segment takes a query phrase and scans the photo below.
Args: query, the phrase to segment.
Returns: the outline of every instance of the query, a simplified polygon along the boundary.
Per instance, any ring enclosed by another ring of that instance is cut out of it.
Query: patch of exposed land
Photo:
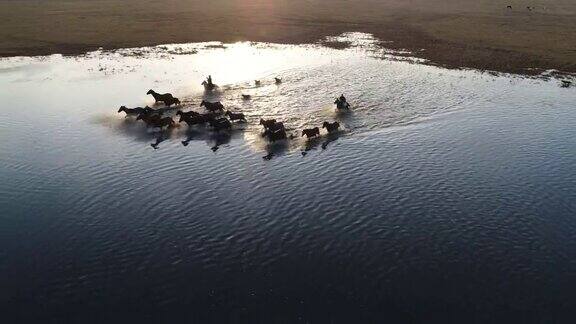
[[[475,0],[253,0],[156,0],[0,0],[0,56],[39,55],[56,53],[77,54],[103,47],[107,49],[215,40],[229,42],[246,40],[285,43],[311,43],[342,32],[357,31],[371,33],[386,42],[384,46],[410,50],[417,56],[446,67],[464,67],[529,74],[531,68],[559,70],[576,73],[576,0],[511,0],[507,1]]]

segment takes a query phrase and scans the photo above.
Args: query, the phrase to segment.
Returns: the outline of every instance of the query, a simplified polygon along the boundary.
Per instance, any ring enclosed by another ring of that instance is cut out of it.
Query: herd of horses
[[[187,111],[178,110],[175,116],[179,117],[178,123],[186,123],[189,127],[194,126],[202,126],[207,127],[212,130],[218,132],[231,130],[234,122],[240,122],[244,123],[248,122],[246,116],[240,112],[233,112],[226,110],[224,106],[220,101],[212,102],[202,100],[199,107],[204,107],[205,112]],[[171,106],[181,104],[180,100],[169,93],[160,94],[151,89],[146,93],[153,96],[156,103],[163,102],[166,107],[155,109],[147,106],[143,107],[129,108],[122,106],[119,108],[118,113],[124,112],[127,116],[136,116],[136,120],[141,120],[149,127],[157,128],[161,129],[175,127],[176,123],[172,118],[163,114],[173,109]],[[295,137],[293,135],[288,136],[286,129],[283,122],[272,119],[261,119],[259,123],[264,129],[262,136],[273,142]],[[337,132],[341,125],[336,121],[332,122],[325,122],[321,125],[329,134]],[[307,129],[303,129],[301,133],[301,137],[305,136],[309,138],[320,136],[320,127],[314,127]],[[350,105],[346,102],[340,102],[338,98],[335,102],[338,109],[348,109]],[[243,100],[248,100],[252,97],[248,95],[242,95]],[[281,83],[281,79],[275,77],[275,84]],[[257,79],[254,83],[257,85],[261,83]],[[214,85],[213,89],[218,86]]]

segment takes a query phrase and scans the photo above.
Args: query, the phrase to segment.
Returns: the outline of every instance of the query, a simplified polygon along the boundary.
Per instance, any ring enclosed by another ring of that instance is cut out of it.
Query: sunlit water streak
[[[370,35],[350,34],[330,41],[348,42],[353,46],[343,51],[321,47],[266,44],[188,44],[92,53],[78,57],[10,58],[0,60],[0,272],[0,301],[8,310],[3,317],[25,321],[62,322],[66,319],[85,323],[134,320],[163,322],[187,318],[197,322],[362,322],[442,320],[465,322],[503,320],[560,322],[574,311],[576,272],[576,190],[576,133],[575,90],[560,88],[556,82],[444,69],[386,59],[395,54],[379,49]],[[173,93],[184,102],[184,108],[198,110],[201,99],[221,100],[228,109],[248,114],[249,123],[236,125],[230,136],[184,126],[162,133],[144,128],[142,124],[115,112],[120,105],[141,106],[153,103],[147,89]],[[345,129],[323,150],[327,135],[308,144],[312,148],[305,157],[299,153],[308,146],[302,138],[272,145],[261,138],[257,122],[260,117],[284,120],[291,133],[337,119]],[[332,100],[344,92],[354,106],[349,114],[336,114]],[[206,95],[199,83],[210,73],[222,90]],[[276,156],[269,162],[261,158],[270,150]],[[149,146],[161,136],[158,151]],[[242,101],[241,94],[252,94],[252,101]],[[272,81],[276,75],[284,80],[280,86]]]

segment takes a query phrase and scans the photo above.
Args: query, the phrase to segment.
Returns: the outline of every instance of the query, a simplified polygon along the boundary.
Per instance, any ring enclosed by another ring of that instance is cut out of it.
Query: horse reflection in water
[[[186,139],[181,142],[183,146],[187,146],[192,141],[205,141],[211,149],[212,151],[216,152],[221,146],[229,143],[234,135],[234,131],[220,131],[220,132],[202,128],[196,129],[190,128],[187,132]]]
[[[152,139],[154,142],[150,144],[154,149],[158,149],[160,147],[160,143],[175,136],[175,129],[174,127],[159,129],[161,128],[152,128],[140,121],[130,118],[114,120],[104,118],[100,121],[115,132],[133,139],[138,142],[150,142]]]

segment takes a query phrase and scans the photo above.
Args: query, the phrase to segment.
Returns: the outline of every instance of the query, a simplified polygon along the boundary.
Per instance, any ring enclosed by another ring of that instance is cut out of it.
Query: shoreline
[[[568,74],[576,72],[576,34],[570,31],[576,29],[576,4],[566,0],[556,0],[527,11],[520,0],[511,0],[515,9],[507,10],[500,4],[493,4],[488,1],[416,0],[407,1],[389,0],[382,1],[364,0],[355,3],[341,2],[313,2],[298,0],[287,3],[274,0],[264,3],[258,0],[245,0],[241,5],[225,0],[203,3],[175,0],[168,7],[150,0],[124,0],[121,6],[117,0],[102,0],[86,2],[77,0],[56,0],[38,5],[37,0],[0,1],[0,57],[48,55],[52,54],[77,55],[102,48],[108,50],[178,43],[191,43],[213,41],[228,43],[247,41],[287,44],[312,44],[321,42],[324,38],[348,32],[370,33],[381,40],[386,49],[411,51],[411,56],[428,60],[427,64],[450,68],[465,68],[525,75],[535,75],[546,70],[557,70]]]

